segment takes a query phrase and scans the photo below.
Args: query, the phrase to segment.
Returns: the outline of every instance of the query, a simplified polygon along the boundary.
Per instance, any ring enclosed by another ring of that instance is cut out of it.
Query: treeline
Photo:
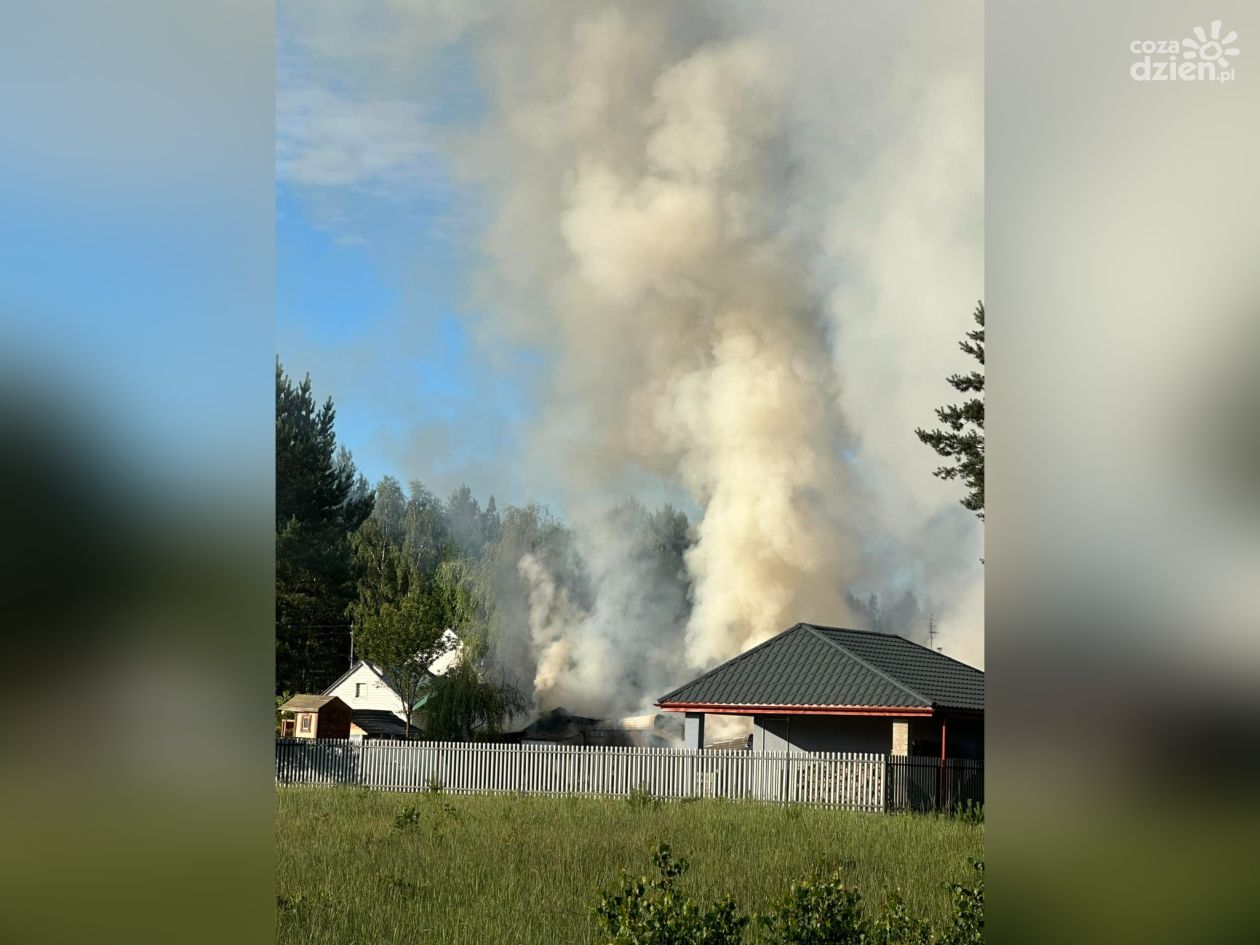
[[[572,529],[538,504],[500,508],[492,495],[482,505],[466,485],[442,499],[417,480],[405,487],[388,475],[371,488],[334,436],[335,410],[331,401],[316,405],[308,378],[296,385],[277,362],[276,692],[320,692],[348,668],[353,644],[355,654],[387,668],[409,707],[424,699],[424,727],[431,737],[470,739],[492,731],[529,701],[537,652],[531,624],[531,582],[520,563],[527,557],[543,569],[577,613],[591,610],[599,580]],[[690,607],[690,589],[682,557],[693,539],[686,516],[668,506],[652,511],[631,498],[609,511],[600,531],[618,536],[618,569],[635,569],[637,581],[650,580],[672,602],[664,619],[681,629]],[[449,629],[462,644],[454,668],[434,683],[423,668],[450,649]]]

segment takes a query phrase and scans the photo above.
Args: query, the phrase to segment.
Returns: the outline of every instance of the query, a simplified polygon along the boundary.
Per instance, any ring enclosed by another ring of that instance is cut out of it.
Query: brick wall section
[[[910,740],[909,731],[910,724],[908,720],[893,720],[892,725],[892,741],[891,754],[895,756],[907,756],[909,752],[909,744]]]

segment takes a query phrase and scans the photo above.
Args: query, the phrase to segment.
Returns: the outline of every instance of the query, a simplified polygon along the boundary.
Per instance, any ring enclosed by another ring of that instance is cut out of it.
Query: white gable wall
[[[323,694],[337,696],[354,710],[367,709],[392,711],[400,720],[404,718],[399,697],[381,678],[378,674],[364,663],[359,663],[356,669]]]

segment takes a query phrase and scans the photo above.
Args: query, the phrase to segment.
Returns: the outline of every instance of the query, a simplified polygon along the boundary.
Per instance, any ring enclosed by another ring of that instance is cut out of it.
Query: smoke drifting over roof
[[[527,455],[516,459],[561,502],[576,531],[579,562],[595,594],[575,601],[557,563],[526,555],[517,566],[530,591],[518,626],[505,624],[505,653],[529,643],[539,704],[596,713],[635,710],[648,698],[802,620],[855,625],[846,591],[913,592],[933,603],[939,645],[965,661],[982,663],[981,526],[957,504],[958,491],[930,476],[936,460],[912,434],[950,394],[943,377],[963,366],[955,346],[982,291],[981,6],[896,13],[847,4],[553,3],[399,13],[411,32],[468,44],[486,88],[485,110],[476,127],[449,145],[453,162],[494,208],[479,248],[485,259],[476,288],[480,340],[489,349],[527,344],[545,352],[549,369]],[[604,513],[625,494],[644,491],[690,504],[696,529],[684,562],[694,597],[680,609]],[[409,55],[432,55],[441,41],[414,42]]]

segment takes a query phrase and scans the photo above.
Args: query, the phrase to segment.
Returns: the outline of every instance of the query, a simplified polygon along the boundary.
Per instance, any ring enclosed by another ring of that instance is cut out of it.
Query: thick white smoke
[[[601,482],[618,463],[651,469],[681,484],[703,511],[687,561],[695,596],[674,676],[731,656],[801,618],[845,623],[844,580],[854,572],[854,537],[843,521],[846,470],[822,305],[809,291],[806,266],[783,228],[791,174],[786,138],[783,64],[767,44],[745,36],[673,49],[663,22],[636,11],[608,8],[577,19],[563,47],[553,50],[565,65],[553,88],[512,80],[499,104],[510,142],[495,141],[495,152],[509,159],[507,207],[531,207],[530,217],[501,216],[493,245],[500,258],[524,243],[545,254],[548,280],[535,312],[557,354],[555,383],[542,418],[549,444],[582,436],[580,450],[561,449],[557,471],[575,491]],[[541,694],[554,686],[617,692],[617,649],[639,647],[658,634],[622,608],[604,620],[605,598],[651,597],[655,588],[625,583],[634,576],[598,565],[596,605],[584,621],[557,607],[543,631],[534,619],[533,635],[546,641],[535,682]],[[580,521],[584,554],[597,562],[615,556],[616,535],[597,537]],[[494,312],[528,297],[528,286],[516,286],[489,308]],[[537,600],[549,600],[549,576],[531,566]],[[570,663],[566,683],[554,674],[556,657]]]
[[[592,596],[575,601],[555,563],[526,555],[517,568],[531,590],[513,632],[528,642],[538,703],[594,713],[640,708],[693,672],[736,654],[798,620],[853,625],[845,590],[930,594],[947,651],[978,663],[982,657],[980,525],[958,505],[959,487],[931,478],[937,458],[912,435],[952,393],[943,377],[969,366],[955,350],[981,287],[981,21],[979,5],[906,14],[865,5],[639,2],[476,5],[406,14],[409,36],[461,36],[477,60],[486,95],[484,120],[451,146],[456,164],[492,207],[476,298],[486,350],[528,344],[546,353],[548,381],[523,466],[539,493],[561,497]],[[686,623],[629,541],[604,516],[608,505],[646,483],[699,509],[694,545],[685,558],[695,595]]]

